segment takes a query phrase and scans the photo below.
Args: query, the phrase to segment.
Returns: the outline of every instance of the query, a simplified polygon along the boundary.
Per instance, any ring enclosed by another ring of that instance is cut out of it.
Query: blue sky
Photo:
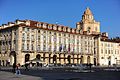
[[[69,26],[73,28],[77,27],[76,26],[76,22],[78,22],[81,20],[83,12],[85,11],[86,7],[89,7],[94,15],[94,17],[96,21],[100,21],[101,25],[101,32],[108,32],[110,37],[120,36],[120,0],[0,0],[0,26],[1,24],[5,24],[8,22],[14,21],[17,19],[28,19],[35,20],[43,22],[53,23],[53,24],[57,22],[62,25]]]

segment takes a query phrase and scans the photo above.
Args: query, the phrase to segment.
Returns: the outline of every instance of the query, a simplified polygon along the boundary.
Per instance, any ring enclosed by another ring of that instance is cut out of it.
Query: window
[[[16,32],[14,32],[14,35],[16,35]]]
[[[107,47],[107,44],[104,45]]]
[[[69,36],[70,38],[70,33]]]
[[[25,33],[23,33],[23,38],[25,35]]]
[[[23,27],[23,31],[25,31],[25,27]]]
[[[56,32],[53,34],[56,35]]]
[[[43,51],[46,51],[46,47],[47,46],[43,45]]]
[[[87,45],[87,41],[85,41],[85,45]]]
[[[22,45],[22,50],[24,50],[24,42]]]
[[[51,51],[51,46],[49,46],[49,51]]]
[[[34,40],[34,35],[33,36],[32,34],[31,39]]]
[[[113,54],[113,50],[111,50],[111,54]]]
[[[14,39],[14,44],[16,44],[16,41]]]
[[[115,53],[116,55],[116,51],[115,49]]]
[[[38,33],[40,33],[40,30],[38,30]]]
[[[106,55],[107,54],[107,50],[105,50]]]
[[[101,57],[101,59],[104,59],[104,57]]]
[[[90,29],[92,28],[88,27],[87,30],[90,34]]]
[[[38,37],[38,40],[40,40],[40,34]]]
[[[34,29],[31,29],[32,32],[34,32]]]
[[[43,40],[45,41],[46,40],[46,36],[43,36]]]
[[[31,50],[34,50],[34,47],[32,42],[31,46]]]
[[[54,49],[55,52],[57,48],[55,44]]]
[[[38,45],[38,49],[36,50],[40,51],[40,45]]]
[[[27,31],[29,31],[29,28],[27,28]]]
[[[77,40],[77,44],[79,44],[79,40]]]
[[[61,33],[59,33],[59,36],[61,36]]]
[[[108,52],[110,55],[110,50]]]
[[[29,50],[29,44],[27,44],[27,50]]]
[[[27,39],[29,39],[29,34],[27,34]]]

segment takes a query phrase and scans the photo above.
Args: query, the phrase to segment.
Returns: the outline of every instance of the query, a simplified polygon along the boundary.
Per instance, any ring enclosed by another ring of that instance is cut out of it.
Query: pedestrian
[[[16,73],[14,74],[18,75],[21,75],[20,66],[19,62],[16,66]]]
[[[89,64],[90,72],[91,72],[92,63],[91,65],[91,63]]]
[[[115,71],[117,71],[117,64],[113,64]]]
[[[25,70],[30,70],[28,68],[28,64],[26,62],[25,64]]]
[[[17,64],[13,63],[13,73],[15,73],[16,65]]]

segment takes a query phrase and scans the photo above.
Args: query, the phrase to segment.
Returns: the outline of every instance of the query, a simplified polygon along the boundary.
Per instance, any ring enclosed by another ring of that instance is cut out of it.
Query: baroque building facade
[[[102,55],[103,56],[101,52],[101,49],[107,49],[102,47],[101,48],[101,44],[106,44],[102,39],[100,31],[100,23],[95,21],[92,13],[89,8],[87,8],[82,16],[82,20],[76,24],[76,28],[71,28],[69,27],[56,24],[52,24],[30,20],[17,20],[13,23],[14,22],[8,22],[8,24],[3,24],[0,28],[0,63],[3,67],[4,66],[9,63],[11,65],[14,63],[19,63],[22,65],[23,65],[30,60],[32,60],[36,58],[41,60],[45,62],[47,64],[54,63],[59,64],[57,63],[64,64],[88,64],[90,63],[95,65],[108,65],[107,62],[104,64],[102,63],[105,62],[101,60]],[[120,60],[120,59],[117,55],[119,54],[120,47],[119,49],[115,47],[110,49],[115,49],[119,52],[116,55],[115,59]],[[119,46],[119,42],[113,42],[117,44],[112,46]],[[114,63],[116,62],[112,62],[111,65]],[[108,40],[108,38],[107,38],[104,40]]]

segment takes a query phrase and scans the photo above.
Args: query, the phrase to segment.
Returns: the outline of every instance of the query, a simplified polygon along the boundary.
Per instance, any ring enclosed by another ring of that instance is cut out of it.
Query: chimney
[[[5,28],[9,26],[7,24],[3,24],[1,25]]]
[[[16,24],[12,22],[8,22],[8,25],[9,27],[14,25]]]

